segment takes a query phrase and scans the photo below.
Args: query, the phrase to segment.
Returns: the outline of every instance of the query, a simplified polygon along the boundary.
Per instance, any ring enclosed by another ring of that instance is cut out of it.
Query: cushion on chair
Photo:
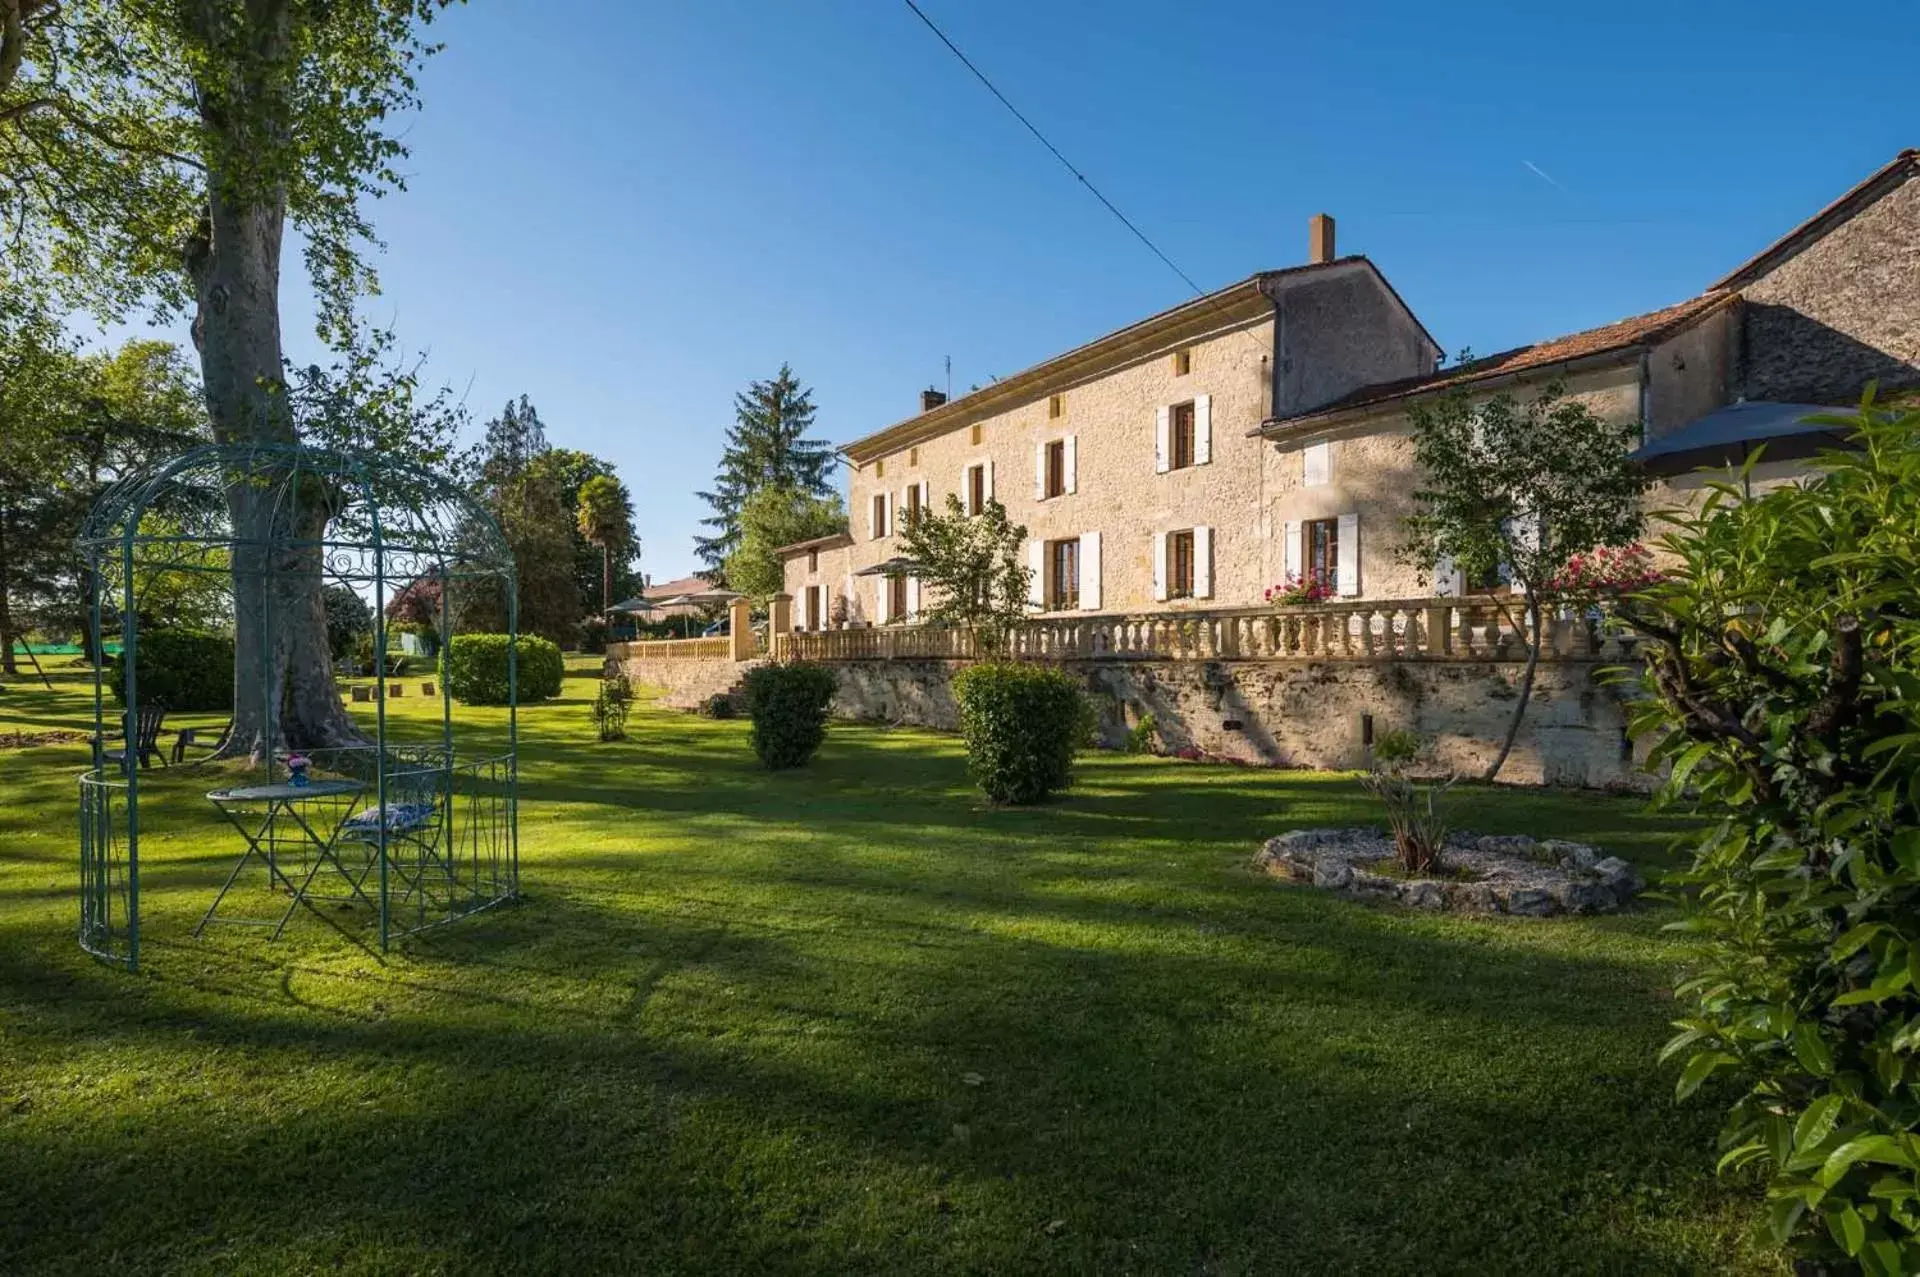
[[[385,828],[388,835],[418,831],[429,823],[435,811],[435,803],[427,802],[385,804]],[[342,826],[342,836],[368,839],[377,838],[381,823],[381,807],[370,807],[349,818]]]

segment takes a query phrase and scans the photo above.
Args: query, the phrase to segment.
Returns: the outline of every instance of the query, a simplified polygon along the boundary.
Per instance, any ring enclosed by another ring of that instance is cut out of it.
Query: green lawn
[[[133,976],[89,960],[75,946],[75,745],[0,751],[0,1271],[25,1272],[526,1271],[1071,1272],[1780,1272],[1782,1261],[1749,1241],[1756,1199],[1711,1178],[1713,1105],[1673,1106],[1670,1074],[1655,1065],[1677,950],[1650,909],[1606,920],[1469,921],[1387,912],[1259,878],[1246,865],[1260,839],[1292,826],[1375,820],[1352,780],[1095,755],[1068,799],[1038,810],[988,811],[969,789],[956,742],[927,732],[837,726],[815,766],[771,776],[753,766],[744,726],[640,708],[627,743],[595,743],[580,678],[562,701],[523,713],[523,903],[377,957],[306,917],[276,944],[243,929],[187,934],[238,847],[213,824],[206,774],[155,775],[144,810],[145,967]],[[1460,824],[1592,839],[1644,865],[1658,862],[1669,827],[1624,799],[1472,790],[1458,800]],[[18,680],[0,695],[0,733],[73,726],[78,685],[47,695]],[[469,711],[477,731],[499,733],[499,712]]]

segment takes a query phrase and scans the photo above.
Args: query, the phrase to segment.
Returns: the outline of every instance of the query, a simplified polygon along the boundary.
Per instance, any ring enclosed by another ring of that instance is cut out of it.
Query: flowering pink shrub
[[[1279,584],[1268,588],[1263,595],[1268,604],[1284,606],[1296,606],[1322,602],[1332,597],[1334,592],[1330,583],[1320,578],[1303,577],[1297,574],[1290,574]]]
[[[1644,545],[1637,542],[1621,547],[1601,547],[1587,553],[1571,556],[1564,568],[1547,584],[1548,591],[1556,594],[1601,595],[1619,594],[1644,588],[1664,579],[1664,574],[1654,566],[1653,556]]]

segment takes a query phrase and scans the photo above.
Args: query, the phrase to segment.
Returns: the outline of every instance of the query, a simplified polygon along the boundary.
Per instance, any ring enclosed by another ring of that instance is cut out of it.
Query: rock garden
[[[1538,917],[1609,912],[1627,905],[1645,884],[1630,863],[1584,843],[1519,835],[1483,836],[1456,830],[1445,835],[1437,862],[1424,871],[1408,871],[1391,835],[1371,828],[1299,829],[1267,840],[1255,857],[1255,865],[1277,876],[1355,897],[1395,902],[1411,908]]]

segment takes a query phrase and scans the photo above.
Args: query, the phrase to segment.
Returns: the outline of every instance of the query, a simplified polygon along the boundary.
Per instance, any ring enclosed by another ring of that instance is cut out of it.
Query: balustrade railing
[[[1304,659],[1335,661],[1439,660],[1478,661],[1523,659],[1527,647],[1514,623],[1521,613],[1516,605],[1505,608],[1485,597],[1330,602],[1305,606],[1035,618],[1014,627],[1006,654],[1018,659],[1073,660],[1225,660]],[[822,661],[937,659],[976,659],[985,653],[974,630],[941,626],[904,625],[776,634],[758,648],[774,657]],[[1548,620],[1543,660],[1627,659],[1636,641],[1584,615]],[[623,645],[628,657],[726,658],[729,650],[726,638],[644,642]]]
[[[730,654],[730,640],[724,636],[707,638],[634,641],[609,644],[609,655],[630,659],[727,659]]]

